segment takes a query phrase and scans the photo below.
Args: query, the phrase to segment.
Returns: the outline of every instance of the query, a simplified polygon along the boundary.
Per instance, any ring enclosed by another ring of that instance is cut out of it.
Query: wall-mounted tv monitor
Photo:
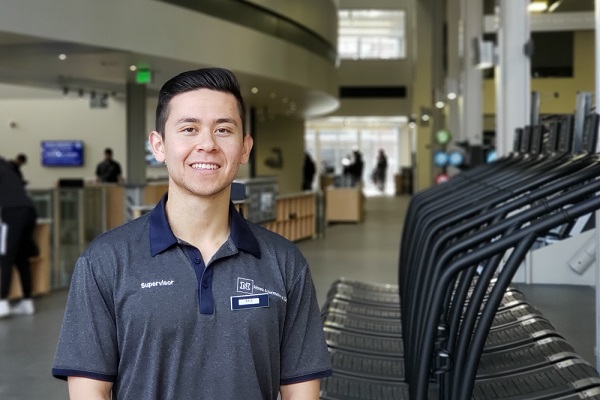
[[[82,140],[45,140],[41,142],[41,160],[43,166],[63,166],[70,167],[83,166],[84,162],[84,145]]]

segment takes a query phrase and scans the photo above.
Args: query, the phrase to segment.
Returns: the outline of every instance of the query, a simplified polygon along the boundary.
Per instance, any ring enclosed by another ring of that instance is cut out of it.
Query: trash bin
[[[401,173],[402,179],[401,177],[402,187],[402,194],[407,194],[412,195],[413,193],[413,171],[412,167],[404,167],[401,169]]]

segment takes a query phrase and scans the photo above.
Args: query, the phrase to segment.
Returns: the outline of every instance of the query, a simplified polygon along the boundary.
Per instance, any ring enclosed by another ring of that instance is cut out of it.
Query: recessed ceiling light
[[[549,12],[554,12],[561,4],[562,0],[557,0],[550,4],[550,5],[547,10]]]
[[[137,66],[136,65],[132,65],[129,67],[130,71],[135,71],[137,70]]]
[[[532,2],[528,5],[528,11],[531,12],[542,12],[547,10],[548,5],[546,1],[537,0]]]
[[[277,97],[276,93],[272,92],[270,94],[270,98],[273,99],[275,99]]]
[[[58,58],[62,61],[66,60],[67,56],[67,55],[63,53],[59,55]]]
[[[258,91],[259,91],[257,87],[252,87],[251,92],[254,94],[258,93]]]

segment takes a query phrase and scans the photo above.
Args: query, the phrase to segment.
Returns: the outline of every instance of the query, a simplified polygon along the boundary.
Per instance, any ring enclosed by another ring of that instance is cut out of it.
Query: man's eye
[[[216,130],[216,134],[217,133],[222,135],[231,133],[231,131],[227,128],[219,128]]]
[[[182,132],[189,133],[193,133],[197,130],[193,127],[187,127],[182,129]]]

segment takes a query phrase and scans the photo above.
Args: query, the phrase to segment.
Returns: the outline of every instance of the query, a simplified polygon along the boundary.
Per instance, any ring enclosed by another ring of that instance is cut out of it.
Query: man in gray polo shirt
[[[150,143],[156,160],[166,163],[169,175],[169,191],[152,212],[96,238],[77,260],[53,368],[53,375],[68,380],[70,399],[121,399],[276,399],[280,392],[282,399],[316,400],[319,396],[319,379],[332,373],[314,288],[307,263],[295,246],[283,238],[243,219],[230,203],[230,187],[240,164],[247,163],[253,139],[244,133],[244,106],[236,78],[226,69],[210,68],[182,73],[164,84],[159,95],[156,130],[150,133]]]

